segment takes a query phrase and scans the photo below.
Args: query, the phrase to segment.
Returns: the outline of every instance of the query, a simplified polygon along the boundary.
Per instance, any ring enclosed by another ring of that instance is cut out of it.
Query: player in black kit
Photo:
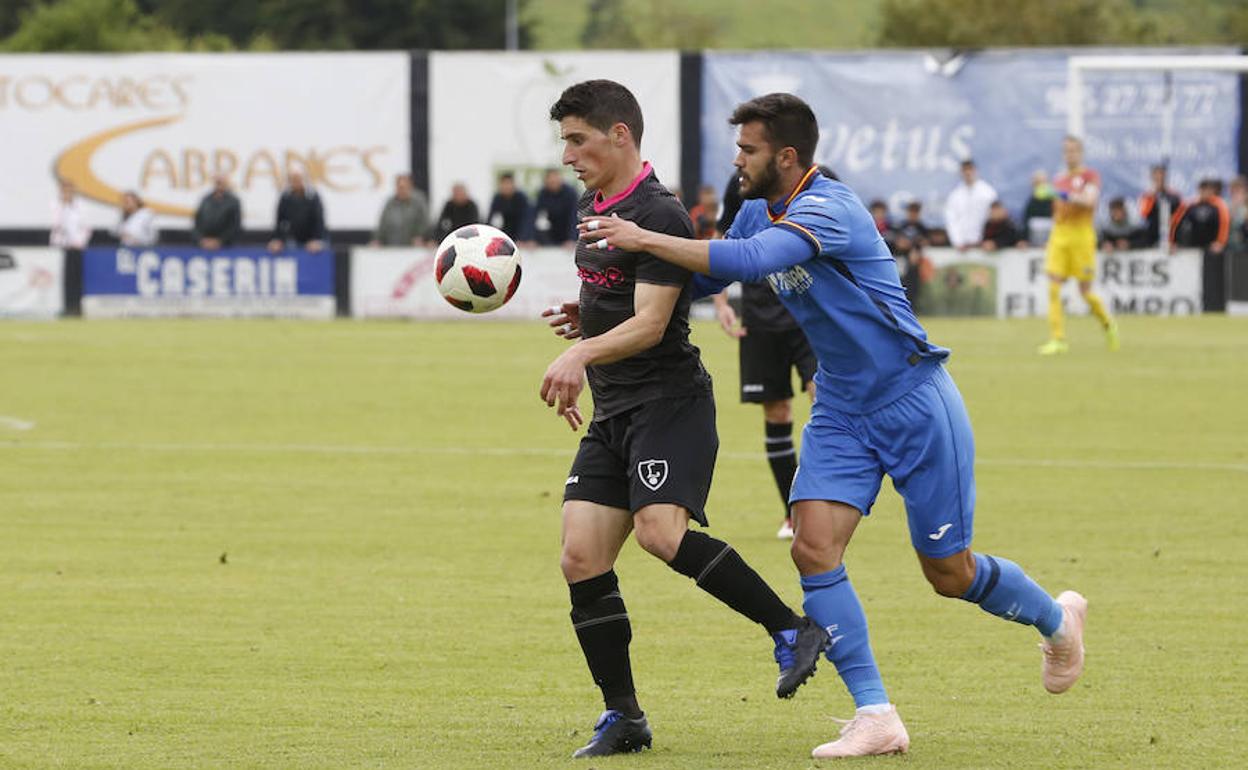
[[[738,612],[763,626],[775,641],[775,657],[780,667],[776,695],[788,698],[814,672],[817,659],[829,641],[824,628],[795,614],[728,544],[688,528],[690,518],[706,526],[705,506],[718,446],[711,381],[689,339],[690,273],[646,254],[594,249],[580,241],[575,259],[582,282],[579,300],[545,311],[558,335],[577,340],[547,368],[540,395],[574,430],[583,423],[577,404],[587,373],[595,411],[570,470],[564,492],[561,567],[570,589],[572,623],[596,685],[601,689],[606,709],[596,723],[593,738],[573,756],[586,757],[638,751],[651,745],[651,732],[636,698],[628,649],[632,631],[613,565],[631,530],[640,546]],[[563,164],[571,166],[588,190],[579,203],[578,216],[616,214],[660,231],[691,238],[692,225],[682,205],[661,183],[639,154],[643,125],[639,104],[624,86],[608,80],[591,80],[568,87],[549,111],[558,123],[564,143]]]
[[[725,293],[713,295],[717,319],[725,333],[739,340],[740,399],[742,403],[757,403],[762,405],[764,419],[764,441],[766,457],[782,502],[785,515],[776,536],[782,539],[792,539],[794,535],[789,510],[789,495],[797,467],[797,458],[793,440],[792,399],[792,372],[796,370],[803,390],[813,399],[817,360],[804,333],[767,283],[741,283],[741,324]],[[728,231],[741,205],[738,176],[734,173],[724,193],[722,210],[716,229],[720,237]],[[837,179],[832,170],[822,165],[819,171],[830,178]]]

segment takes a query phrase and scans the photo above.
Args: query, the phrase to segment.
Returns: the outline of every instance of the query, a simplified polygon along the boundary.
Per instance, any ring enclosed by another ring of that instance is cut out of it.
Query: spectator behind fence
[[[429,210],[427,198],[423,192],[414,187],[411,175],[407,173],[401,173],[395,176],[395,193],[385,202],[371,241],[370,246],[405,247],[422,245],[429,226]]]
[[[84,249],[91,239],[91,229],[86,225],[83,211],[73,183],[67,180],[61,180],[59,184],[59,195],[52,205],[52,224],[50,230],[50,246],[72,249]]]
[[[1138,247],[1144,236],[1141,228],[1131,220],[1125,204],[1125,200],[1121,197],[1114,197],[1108,204],[1109,218],[1101,226],[1099,237],[1102,249],[1106,252],[1122,251]]]
[[[1171,244],[1205,249],[1217,255],[1224,250],[1229,240],[1230,222],[1230,213],[1226,202],[1221,198],[1222,181],[1214,179],[1204,179],[1198,184],[1198,199],[1181,205],[1172,219]]]
[[[945,207],[946,228],[950,244],[957,249],[962,250],[978,245],[981,241],[990,206],[997,198],[997,193],[993,187],[978,177],[976,165],[972,159],[962,161],[960,171],[962,180],[949,195]]]
[[[440,241],[452,232],[462,226],[480,222],[480,216],[478,206],[469,196],[466,186],[461,182],[455,182],[452,187],[451,196],[444,205],[434,229],[434,240]]]
[[[326,233],[324,212],[319,194],[307,185],[301,172],[291,171],[288,177],[288,186],[279,199],[273,238],[269,241],[269,249],[274,252],[293,246],[316,252],[325,246]]]
[[[990,205],[988,217],[982,233],[981,244],[983,249],[989,251],[1015,247],[1021,243],[1025,245],[1018,227],[1009,216],[1009,212],[1001,201],[995,201]]]
[[[543,245],[559,245],[576,240],[576,211],[578,196],[574,188],[566,182],[559,169],[551,168],[545,172],[542,188],[536,197],[534,222],[537,241]]]
[[[202,249],[215,250],[232,247],[241,233],[241,206],[238,198],[229,188],[229,181],[227,175],[219,174],[214,177],[213,190],[202,198],[196,210],[192,232],[192,238]]]
[[[1202,268],[1202,287],[1203,311],[1208,312],[1223,312],[1226,308],[1226,297],[1225,251],[1229,240],[1230,222],[1230,213],[1227,205],[1221,197],[1222,181],[1215,179],[1203,179],[1198,185],[1199,194],[1197,200],[1181,205],[1173,220],[1171,232],[1171,251],[1177,245],[1203,249]]]
[[[517,242],[532,242],[534,238],[532,227],[532,215],[527,194],[517,188],[513,172],[505,172],[499,176],[497,190],[491,202],[490,209],[487,219],[488,224],[501,230]]]
[[[1230,230],[1228,246],[1238,253],[1245,253],[1248,249],[1248,179],[1241,175],[1236,177],[1231,181],[1228,205],[1230,217]]]
[[[1022,218],[1023,239],[1031,244],[1042,244],[1046,242],[1053,226],[1053,209],[1054,191],[1049,181],[1047,171],[1038,170],[1033,173],[1031,181],[1031,194],[1023,209]]]
[[[712,185],[702,185],[699,189],[698,203],[688,212],[694,227],[695,237],[702,240],[709,240],[716,237],[719,215],[720,203],[718,191]]]
[[[1165,165],[1152,165],[1150,169],[1150,189],[1141,196],[1138,207],[1140,216],[1144,221],[1144,232],[1141,243],[1145,246],[1154,246],[1160,242],[1161,225],[1160,212],[1163,200],[1168,203],[1171,221],[1181,206],[1181,198],[1176,192],[1167,187],[1166,170]]]
[[[881,199],[873,199],[868,206],[868,210],[879,233],[892,253],[896,256],[897,252],[894,234],[889,221],[887,203]]]
[[[158,237],[158,231],[155,224],[155,215],[143,202],[135,191],[127,191],[122,194],[120,222],[109,231],[119,240],[121,245],[132,247],[144,247],[156,245]]]
[[[924,252],[925,247],[930,244],[930,230],[921,219],[922,203],[913,199],[905,207],[906,214],[900,224],[894,229],[896,253],[904,258],[899,261],[902,286],[912,306],[918,306],[923,282],[931,279],[933,269]]]

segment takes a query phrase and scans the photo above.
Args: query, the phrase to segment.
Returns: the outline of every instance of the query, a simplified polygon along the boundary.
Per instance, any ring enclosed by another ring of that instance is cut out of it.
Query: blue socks
[[[1035,626],[1044,636],[1052,636],[1060,625],[1063,616],[1061,606],[1036,583],[1025,574],[1020,567],[1007,559],[975,553],[976,571],[971,585],[961,598],[969,602],[977,604],[985,611],[996,616],[1022,624]]]
[[[803,608],[807,615],[828,630],[832,641],[826,656],[835,666],[858,707],[887,704],[888,700],[869,642],[866,617],[861,605],[847,577],[846,568],[842,565],[830,572],[802,577],[800,582],[804,592]]]

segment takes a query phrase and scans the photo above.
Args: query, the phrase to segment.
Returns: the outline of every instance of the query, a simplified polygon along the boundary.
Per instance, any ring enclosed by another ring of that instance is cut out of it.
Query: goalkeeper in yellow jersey
[[[1097,172],[1083,165],[1083,142],[1076,137],[1068,135],[1063,142],[1063,152],[1066,170],[1055,178],[1054,225],[1046,251],[1046,272],[1050,278],[1048,313],[1050,338],[1038,351],[1042,356],[1068,352],[1068,344],[1065,338],[1064,317],[1060,293],[1065,280],[1076,279],[1081,294],[1090,309],[1105,329],[1109,350],[1118,350],[1119,338],[1117,325],[1106,309],[1104,302],[1092,289],[1096,264],[1096,235],[1093,220],[1100,190],[1100,177]]]

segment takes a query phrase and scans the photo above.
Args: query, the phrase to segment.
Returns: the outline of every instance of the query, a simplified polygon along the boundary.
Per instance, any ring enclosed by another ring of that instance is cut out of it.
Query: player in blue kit
[[[700,274],[701,293],[713,293],[733,281],[767,281],[803,329],[818,357],[815,405],[803,435],[800,463],[790,497],[796,532],[791,554],[800,574],[806,614],[830,631],[828,654],[854,699],[858,711],[836,740],[813,749],[817,759],[905,752],[910,740],[894,706],[890,703],[870,647],[865,615],[841,560],[860,518],[869,514],[886,473],[904,499],[912,541],[925,576],[939,595],[964,599],[997,616],[1036,627],[1042,636],[1043,684],[1049,692],[1062,693],[1073,685],[1083,670],[1083,630],[1087,601],[1071,590],[1054,599],[1010,560],[971,551],[975,495],[972,430],[962,398],[943,365],[950,351],[930,342],[906,299],[894,261],[863,204],[846,185],[821,176],[812,162],[819,131],[813,112],[801,99],[789,94],[769,94],[738,105],[729,123],[739,127],[737,165],[742,196],[747,199],[724,241],[699,241],[651,232],[621,218],[588,217],[579,225],[582,239],[597,247],[645,252]]]

